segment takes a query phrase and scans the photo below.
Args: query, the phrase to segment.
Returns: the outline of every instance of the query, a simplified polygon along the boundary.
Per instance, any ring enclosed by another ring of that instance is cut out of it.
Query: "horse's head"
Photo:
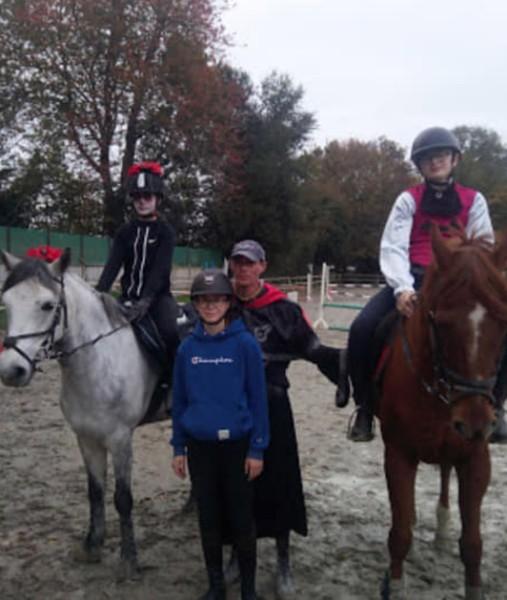
[[[10,386],[23,386],[29,383],[33,375],[40,354],[51,347],[62,335],[66,313],[65,298],[63,288],[63,275],[70,261],[70,251],[66,250],[58,260],[50,264],[34,259],[19,259],[3,251],[2,258],[8,272],[2,291],[2,298],[7,314],[7,327],[3,350],[0,356],[0,377],[3,383]]]
[[[501,271],[507,267],[507,240],[503,241],[496,249],[480,240],[462,238],[457,242],[455,238],[450,244],[444,240],[436,228],[432,235],[434,261],[427,274],[421,294],[421,316],[427,323],[429,331],[429,353],[434,384],[441,396],[450,406],[452,425],[457,432],[467,439],[488,439],[496,420],[492,393],[507,331],[507,283]]]

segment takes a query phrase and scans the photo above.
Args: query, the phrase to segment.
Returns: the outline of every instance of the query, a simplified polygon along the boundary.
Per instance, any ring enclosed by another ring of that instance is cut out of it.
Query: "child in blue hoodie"
[[[187,458],[191,478],[197,501],[202,546],[209,580],[209,590],[200,600],[225,600],[225,592],[222,562],[222,515],[226,515],[237,548],[241,579],[241,600],[255,600],[256,536],[254,528],[252,480],[259,476],[263,467],[263,453],[269,442],[269,428],[264,368],[260,348],[253,335],[248,332],[244,323],[237,315],[233,306],[233,289],[226,275],[218,270],[206,270],[196,275],[191,288],[191,297],[200,319],[194,331],[179,347],[174,370],[173,391],[173,436],[171,442],[174,449],[173,470],[181,479],[186,476]]]

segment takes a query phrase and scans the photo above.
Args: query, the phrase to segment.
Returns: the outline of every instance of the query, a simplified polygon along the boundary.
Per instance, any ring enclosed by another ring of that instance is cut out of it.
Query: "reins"
[[[14,336],[8,336],[4,339],[3,344],[5,349],[13,349],[29,363],[34,371],[42,371],[37,365],[45,360],[59,360],[71,356],[80,350],[96,344],[101,340],[110,336],[127,326],[130,323],[124,323],[105,333],[101,334],[90,340],[84,342],[69,350],[60,350],[56,349],[55,335],[56,329],[60,324],[63,316],[63,334],[68,330],[68,313],[63,274],[60,278],[52,277],[60,286],[60,294],[59,299],[51,324],[46,330]],[[40,348],[33,359],[28,356],[17,344],[18,340],[46,336]]]
[[[431,383],[416,370],[404,325],[405,319],[400,322],[400,332],[403,351],[408,364],[412,372],[418,379],[425,391],[450,406],[462,396],[479,395],[486,397],[490,403],[494,406],[494,397],[492,391],[496,381],[496,375],[486,379],[470,379],[464,377],[452,369],[445,365],[443,355],[441,342],[433,311],[429,311],[427,316],[430,335],[433,379]]]

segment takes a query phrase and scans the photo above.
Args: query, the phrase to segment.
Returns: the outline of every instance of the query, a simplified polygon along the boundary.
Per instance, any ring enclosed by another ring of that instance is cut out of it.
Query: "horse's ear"
[[[451,262],[452,252],[451,248],[449,247],[436,224],[432,223],[431,230],[431,240],[434,260],[439,270],[446,270],[449,266]]]
[[[57,276],[61,276],[65,272],[68,267],[70,263],[71,257],[71,249],[67,247],[63,252],[60,257],[49,265],[49,268],[53,274]]]
[[[503,230],[497,234],[497,244],[494,251],[494,262],[497,267],[501,270],[507,269],[507,230]]]
[[[20,263],[22,259],[19,258],[13,255],[6,251],[1,251],[1,255],[2,261],[8,271],[12,271],[12,270],[16,265]]]

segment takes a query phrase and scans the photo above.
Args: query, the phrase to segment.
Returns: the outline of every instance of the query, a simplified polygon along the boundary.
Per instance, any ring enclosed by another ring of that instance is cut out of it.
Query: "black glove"
[[[131,306],[126,305],[126,317],[130,322],[137,321],[141,319],[145,316],[148,311],[150,307],[153,299],[149,297],[145,297],[131,303]]]

